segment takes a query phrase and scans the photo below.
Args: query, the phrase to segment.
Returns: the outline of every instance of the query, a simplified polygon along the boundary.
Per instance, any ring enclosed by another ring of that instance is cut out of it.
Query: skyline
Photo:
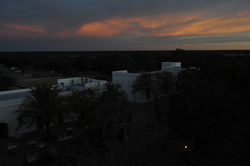
[[[174,50],[177,48],[182,48],[186,50],[249,50],[250,42],[250,2],[246,0],[232,1],[234,0],[220,0],[219,2],[215,0],[194,0],[190,1],[182,0],[139,0],[135,1],[129,0],[86,0],[84,1],[76,0],[69,2],[65,0],[57,0],[53,1],[43,0],[22,0],[0,1],[0,51],[98,51],[155,50]]]

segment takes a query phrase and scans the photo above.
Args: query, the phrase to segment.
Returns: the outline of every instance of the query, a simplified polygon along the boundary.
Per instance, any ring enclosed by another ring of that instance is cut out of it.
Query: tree
[[[48,83],[40,85],[38,83],[33,89],[32,87],[30,92],[31,96],[27,96],[23,103],[21,104],[18,112],[20,113],[17,119],[22,121],[18,127],[17,130],[19,130],[24,124],[28,124],[28,128],[29,127],[35,123],[37,123],[37,126],[40,127],[46,126],[46,135],[48,139],[50,136],[50,126],[51,122],[55,122],[58,118],[63,118],[62,106],[64,99],[62,96],[59,96],[60,90],[56,88],[58,87],[53,87]]]
[[[81,90],[77,90],[72,92],[72,94],[71,94],[66,97],[66,101],[67,105],[66,104],[67,109],[76,114],[78,118],[78,120],[84,119],[85,118],[85,114],[90,112],[96,110],[98,105],[98,101],[97,99],[98,93],[96,90],[88,88],[89,89]]]
[[[176,93],[171,96],[170,104],[171,110],[167,112],[167,120],[170,124],[168,126],[170,130],[179,135],[179,138],[186,139],[190,139],[194,141],[195,149],[196,151],[202,150],[206,151],[210,149],[211,150],[215,150],[221,137],[226,136],[230,131],[228,127],[232,123],[239,121],[242,115],[242,104],[238,96],[221,82],[216,79],[208,77],[204,77],[197,71],[182,71],[178,77],[178,81],[176,85]],[[209,146],[211,148],[204,149]]]
[[[146,93],[148,99],[150,99],[152,97],[155,101],[159,99],[160,98],[166,97],[173,88],[174,82],[174,77],[172,73],[166,72],[162,72],[158,73],[144,73],[139,76],[134,82],[132,86],[132,94],[134,94],[138,92],[142,93]]]
[[[105,165],[123,165],[127,162],[127,158],[132,156],[128,148],[128,136],[132,125],[131,106],[127,102],[127,98],[125,92],[122,90],[120,85],[106,84],[105,88],[101,91],[90,89],[85,90],[81,91],[77,91],[73,92],[73,96],[67,96],[70,97],[75,96],[70,101],[73,107],[74,103],[73,100],[79,98],[75,104],[80,106],[82,104],[84,111],[92,111],[96,110],[94,119],[89,126],[88,129],[84,129],[83,133],[78,136],[76,136],[74,141],[70,141],[61,145],[58,149],[59,154],[56,154],[56,159],[54,165],[61,165],[66,163],[70,163],[70,159],[74,160],[76,164],[77,163],[81,163],[85,165],[96,165],[100,164]],[[87,102],[91,102],[92,99],[94,99],[94,108],[91,106],[84,106]],[[121,150],[122,154],[116,153],[116,149],[119,149],[119,145],[124,147]],[[122,160],[115,160],[119,157]],[[134,148],[134,146],[132,144],[130,148]],[[90,96],[96,96],[91,99]],[[78,109],[78,107],[74,107],[73,109]],[[137,156],[136,152],[133,156]],[[134,165],[133,163],[128,165]]]
[[[87,71],[92,68],[91,67],[92,60],[90,56],[80,56],[78,57],[73,60],[72,67],[78,70],[79,71]]]
[[[57,67],[59,72],[64,75],[68,72],[70,71],[72,64],[71,66],[72,61],[71,63],[72,60],[69,58],[66,59],[66,58],[62,59],[61,59],[57,61]]]
[[[127,165],[135,166],[138,154],[144,143],[144,134],[141,130],[146,129],[143,127],[135,126],[133,120],[133,114],[138,108],[134,107],[133,103],[129,103],[125,92],[121,89],[121,85],[106,84],[106,88],[100,94],[99,101],[99,105],[98,112],[95,119],[86,134],[86,138],[89,146],[94,149],[92,155],[97,156],[102,156],[101,159],[96,159],[102,162],[102,165]]]
[[[219,150],[218,161],[223,162],[219,164],[222,165],[245,165],[243,166],[249,165],[250,161],[249,157],[250,139],[250,132],[249,113],[244,120],[239,122],[234,123],[229,127],[232,129],[228,137],[224,138],[222,138],[218,148]]]
[[[145,72],[150,71],[155,71],[159,70],[159,68],[158,64],[159,64],[157,60],[157,56],[154,56],[156,55],[149,53],[145,53],[147,54],[140,55],[140,54],[135,56],[134,59],[134,61],[136,65],[135,67],[137,68],[137,72],[141,72],[141,71]]]
[[[169,96],[174,90],[175,78],[172,73],[166,72],[161,72],[159,73],[146,73],[139,76],[136,80],[132,86],[134,95],[137,92],[145,93],[146,91],[147,97],[151,100],[148,100],[145,104],[146,109],[144,109],[144,111],[149,110],[150,114],[149,113],[150,117],[145,127],[151,132],[153,133],[152,136],[153,136],[156,143],[160,149],[166,149],[167,145],[167,140],[170,140],[172,136],[168,129],[168,124],[166,118],[166,112],[169,111]]]
[[[135,64],[134,60],[129,56],[131,55],[123,55],[125,56],[121,56],[121,59],[119,55],[119,58],[117,60],[115,70],[133,70],[132,68]]]

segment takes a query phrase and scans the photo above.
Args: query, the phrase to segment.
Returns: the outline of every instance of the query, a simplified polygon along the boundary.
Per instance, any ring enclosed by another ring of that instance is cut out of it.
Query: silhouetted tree
[[[246,165],[246,166],[250,164],[249,154],[250,142],[250,130],[249,115],[247,115],[242,121],[231,124],[230,128],[232,129],[228,136],[221,139],[220,143],[218,147],[218,151],[219,151],[217,159],[218,159],[218,163],[221,165],[225,164],[226,165]]]
[[[184,71],[179,74],[177,83],[176,88],[176,93],[172,95],[170,103],[171,107],[171,111],[168,111],[167,116],[169,124],[169,129],[173,131],[178,134],[180,138],[191,139],[194,141],[195,146],[195,150],[202,150],[209,145],[210,149],[214,149],[218,142],[220,137],[223,137],[228,134],[229,130],[228,127],[232,123],[240,120],[242,113],[239,111],[242,110],[241,102],[237,95],[227,87],[222,83],[210,78],[202,78],[199,73],[199,71]]]
[[[136,73],[137,72],[142,72],[151,71],[155,71],[159,70],[159,66],[158,65],[160,64],[157,64],[157,60],[156,56],[150,53],[145,53],[147,54],[139,55],[135,56],[134,59],[137,69]]]
[[[68,95],[66,98],[66,103],[67,103],[65,107],[72,112],[74,112],[77,116],[79,121],[80,120],[85,118],[85,114],[89,112],[94,111],[97,109],[98,105],[98,101],[97,99],[99,94],[97,90],[92,89],[88,88],[89,89],[81,90],[77,90],[72,92],[72,94]]]
[[[72,68],[73,67],[79,71],[87,71],[91,70],[92,66],[92,58],[91,60],[90,56],[79,56],[81,57],[77,57],[76,60],[75,58],[72,64]]]
[[[139,76],[134,82],[132,85],[132,93],[134,94],[138,92],[143,93],[145,93],[150,96],[148,97],[151,98],[151,96],[153,100],[157,100],[160,98],[166,97],[174,87],[174,77],[172,73],[166,72],[160,72],[158,73],[144,73]]]
[[[46,84],[42,84],[42,85],[38,84],[28,92],[32,95],[31,96],[27,96],[23,103],[20,106],[20,108],[18,112],[19,114],[17,120],[21,119],[22,123],[20,123],[17,129],[18,131],[24,124],[28,124],[28,128],[29,127],[35,123],[46,126],[46,134],[48,139],[50,136],[50,125],[52,122],[56,123],[57,118],[62,118],[61,113],[62,115],[62,106],[64,99],[65,98],[59,95],[60,91],[57,87],[52,87],[51,84],[47,83]]]

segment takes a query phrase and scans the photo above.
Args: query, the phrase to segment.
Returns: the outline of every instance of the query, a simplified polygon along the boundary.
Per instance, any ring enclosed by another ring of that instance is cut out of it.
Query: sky
[[[177,48],[181,48],[185,50],[250,50],[250,0],[0,0],[0,51],[109,51],[142,50],[174,50]]]

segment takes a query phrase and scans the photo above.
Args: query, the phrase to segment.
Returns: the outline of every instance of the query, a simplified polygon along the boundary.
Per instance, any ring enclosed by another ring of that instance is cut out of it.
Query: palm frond
[[[63,102],[64,98],[60,96],[59,95],[60,90],[56,88],[52,88],[52,85],[48,83],[40,85],[38,84],[28,92],[33,96],[28,96],[23,102],[20,106],[18,111],[16,112],[19,113],[19,117],[16,119],[20,120],[21,117],[22,119],[22,123],[18,126],[17,130],[19,130],[22,126],[27,125],[28,128],[34,124],[37,123],[41,123],[41,124],[45,123],[49,123],[55,119],[61,116],[60,113],[60,108]]]

